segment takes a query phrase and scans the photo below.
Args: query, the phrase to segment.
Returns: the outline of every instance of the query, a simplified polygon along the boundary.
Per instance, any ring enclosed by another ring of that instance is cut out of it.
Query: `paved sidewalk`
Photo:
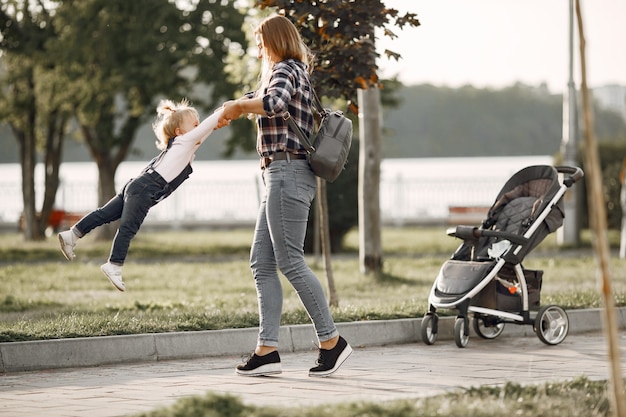
[[[327,403],[362,401],[379,401],[430,396],[458,389],[483,385],[501,385],[508,381],[531,384],[571,379],[583,375],[595,380],[608,378],[607,347],[602,334],[595,332],[569,335],[559,346],[546,346],[535,337],[513,337],[486,341],[474,336],[467,348],[459,349],[452,340],[441,340],[432,346],[416,343],[361,348],[356,347],[352,356],[336,374],[328,378],[311,378],[306,375],[316,356],[315,350],[281,354],[284,373],[271,377],[242,377],[234,374],[234,366],[242,360],[236,356],[153,362],[0,374],[0,416],[34,415],[38,416],[91,417],[125,416],[148,411],[172,404],[180,398],[212,392],[236,395],[246,403],[260,405],[297,406],[321,405]],[[626,332],[620,331],[620,346],[626,346]],[[626,363],[622,352],[622,369]]]

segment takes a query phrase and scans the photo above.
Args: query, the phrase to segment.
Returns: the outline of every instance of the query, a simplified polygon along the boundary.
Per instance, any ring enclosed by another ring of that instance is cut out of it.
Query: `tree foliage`
[[[174,3],[165,0],[65,0],[54,23],[63,28],[55,46],[55,52],[66,64],[67,84],[77,98],[76,111],[81,130],[100,172],[100,204],[114,195],[113,181],[115,169],[126,157],[141,122],[154,112],[157,99],[164,95],[174,99],[189,97],[194,82],[203,81],[212,86],[212,97],[197,97],[198,101],[206,106],[217,105],[220,97],[231,94],[234,87],[223,81],[227,77],[223,71],[225,58],[231,43],[243,42],[241,31],[242,16],[232,7],[232,2],[199,1],[193,10],[179,10]]]
[[[379,55],[376,50],[376,30],[383,30],[383,35],[393,38],[397,36],[390,28],[391,24],[400,29],[406,25],[418,26],[419,22],[415,14],[407,13],[402,16],[397,10],[388,8],[379,0],[363,0],[355,1],[335,0],[313,1],[307,2],[295,0],[256,0],[256,4],[262,9],[273,9],[290,19],[299,30],[305,42],[316,57],[314,70],[312,76],[316,91],[320,97],[325,96],[333,100],[345,100],[353,114],[358,114],[357,93],[358,88],[366,89],[373,86],[382,87],[377,72]],[[340,247],[343,236],[358,220],[354,197],[357,191],[358,175],[351,176],[346,171],[339,180],[349,182],[340,187],[328,187],[329,199],[329,207],[321,209],[329,212],[332,246],[333,250]],[[399,59],[400,55],[391,51],[386,51],[386,56]],[[358,165],[356,155],[351,163],[355,169]],[[392,104],[394,98],[388,95],[384,97]],[[340,204],[330,208],[331,202]],[[311,247],[311,242],[307,242],[307,247]]]
[[[138,129],[153,114],[158,100],[164,96],[177,100],[184,97],[191,98],[197,106],[207,109],[217,105],[226,97],[231,97],[237,87],[226,81],[225,64],[227,55],[234,46],[246,42],[241,30],[243,17],[234,7],[234,1],[197,0],[187,3],[164,0],[61,0],[55,2],[8,0],[2,3],[0,19],[2,61],[7,75],[3,79],[3,87],[14,94],[4,96],[14,100],[3,110],[2,119],[9,121],[25,153],[21,160],[28,166],[35,164],[34,138],[28,131],[43,125],[59,133],[59,123],[51,124],[49,118],[43,119],[38,115],[56,115],[68,118],[52,105],[58,104],[62,110],[69,109],[77,121],[80,131],[99,170],[99,204],[103,203],[115,194],[115,173],[118,166],[127,157]],[[193,85],[203,83],[211,88],[209,95],[193,97]],[[27,224],[31,221],[31,203],[24,201]],[[26,187],[31,187],[32,179],[24,177]],[[25,189],[25,198],[35,193]]]
[[[59,166],[70,108],[59,97],[63,95],[63,88],[54,75],[57,69],[57,63],[45,52],[48,40],[57,36],[51,23],[52,15],[37,1],[5,1],[0,6],[0,61],[1,74],[0,118],[8,123],[17,141],[22,172],[23,217],[24,235],[27,240],[43,240],[49,214],[53,207],[59,180]],[[35,176],[36,156],[39,149],[43,155],[45,182],[43,201],[40,208],[36,208]]]
[[[309,47],[316,56],[316,62],[313,80],[319,95],[335,99],[340,98],[347,100],[352,111],[357,112],[356,100],[357,90],[380,84],[377,61],[380,57],[376,50],[375,39],[377,30],[382,30],[383,35],[392,38],[398,37],[393,30],[409,26],[417,27],[420,23],[415,13],[400,14],[397,10],[385,7],[381,0],[334,0],[316,1],[280,0],[257,0],[256,3],[262,8],[276,8],[280,13],[284,14],[296,24]],[[385,54],[388,58],[400,59],[400,54],[386,49]]]
[[[609,229],[620,230],[622,226],[623,212],[623,208],[620,201],[622,171],[626,160],[626,135],[621,141],[601,142],[598,145],[598,149],[602,173],[603,195],[606,206],[607,224]],[[583,205],[582,222],[581,227],[585,228],[589,227],[589,217],[587,204]],[[579,164],[585,170],[587,164],[583,157],[585,149],[581,146],[578,153],[580,161]],[[580,187],[583,201],[587,202],[587,187]]]
[[[455,157],[553,155],[559,152],[562,136],[562,94],[551,94],[545,90],[520,84],[501,89],[480,89],[469,86],[458,88],[438,87],[426,84],[401,88],[398,94],[404,105],[393,108],[387,108],[384,115],[385,133],[383,150],[385,158],[408,157]],[[626,139],[626,122],[618,114],[596,106],[594,116],[598,138],[602,141]]]

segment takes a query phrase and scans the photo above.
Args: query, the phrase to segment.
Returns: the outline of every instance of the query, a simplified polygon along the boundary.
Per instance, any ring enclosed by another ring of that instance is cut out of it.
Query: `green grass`
[[[523,386],[513,383],[508,383],[501,387],[478,387],[442,395],[414,400],[403,400],[380,403],[367,402],[309,407],[288,408],[258,407],[243,404],[240,399],[227,395],[208,394],[204,396],[195,396],[182,399],[168,407],[137,415],[143,417],[214,417],[268,417],[272,416],[289,417],[313,417],[322,416],[345,417],[480,417],[536,417],[540,416],[561,417],[607,417],[611,415],[609,401],[607,395],[607,383],[603,381],[592,381],[581,377],[572,381],[559,383],[552,383],[535,386]]]
[[[251,327],[258,326],[256,296],[247,260],[252,230],[140,233],[132,244],[125,270],[126,293],[118,293],[98,269],[107,257],[111,242],[97,242],[90,236],[80,241],[75,262],[66,262],[60,254],[55,236],[44,242],[21,242],[20,236],[12,234],[0,235],[0,341],[10,341],[140,333]],[[471,417],[549,416],[554,417],[610,416],[606,381],[590,381],[583,377],[567,382],[528,387],[508,382],[504,387],[479,387],[434,397],[377,404],[366,402],[301,408],[248,407],[235,397],[210,393],[182,399],[171,406],[140,415],[144,417],[205,416],[236,417],[258,416],[309,417],[324,415],[339,417],[424,417],[428,416]],[[332,266],[341,305],[332,311],[337,322],[347,321],[421,317],[427,306],[428,293],[442,264],[461,242],[445,235],[445,227],[437,228],[389,228],[383,230],[384,270],[381,277],[359,273],[357,231],[346,236],[346,253],[333,255]],[[560,250],[552,234],[523,262],[526,268],[544,270],[543,304],[555,303],[569,309],[601,306],[596,264],[588,233],[583,235],[583,249]],[[308,319],[290,285],[283,280],[285,300],[283,324],[309,323]],[[611,258],[613,289],[617,305],[626,305],[626,261]],[[310,264],[326,284],[322,261],[311,256]],[[610,233],[611,242],[614,247],[618,238]]]
[[[98,269],[108,256],[110,242],[98,242],[91,235],[82,240],[76,248],[77,260],[67,263],[60,253],[55,235],[44,242],[23,242],[17,250],[14,243],[22,238],[13,234],[0,235],[0,342],[91,336],[251,327],[258,326],[256,294],[248,263],[248,254],[252,229],[186,232],[178,231],[140,233],[132,243],[124,274],[127,291],[119,294]],[[443,228],[389,228],[383,230],[384,268],[381,277],[360,274],[357,252],[358,236],[354,231],[346,237],[346,252],[332,256],[333,273],[339,298],[339,307],[332,309],[336,322],[421,317],[427,308],[428,293],[442,264],[461,242],[447,236]],[[590,248],[560,251],[552,235],[523,262],[526,268],[544,270],[543,304],[557,304],[567,309],[601,306],[595,259]],[[283,325],[310,322],[291,286],[283,279],[284,299]],[[624,261],[612,258],[611,266],[616,304],[626,306]],[[310,264],[326,285],[322,260],[310,257]]]

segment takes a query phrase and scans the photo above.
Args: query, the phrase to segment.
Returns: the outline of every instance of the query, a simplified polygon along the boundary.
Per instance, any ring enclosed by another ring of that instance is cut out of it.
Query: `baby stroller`
[[[422,319],[420,331],[423,342],[430,346],[437,340],[438,328],[437,308],[459,310],[454,323],[454,337],[456,345],[461,348],[466,347],[469,339],[469,313],[473,315],[473,328],[476,334],[485,339],[494,339],[502,333],[505,323],[531,325],[540,340],[549,346],[561,343],[567,335],[569,327],[568,315],[561,307],[554,305],[540,306],[540,294],[543,271],[525,269],[522,265],[523,258],[549,234],[557,230],[563,223],[562,199],[567,189],[583,177],[583,171],[576,167],[555,167],[542,165],[524,168],[512,176],[503,187],[480,227],[458,226],[448,229],[447,234],[464,240],[451,257],[444,263],[431,289],[429,297],[429,310]],[[559,173],[564,175],[559,182]]]

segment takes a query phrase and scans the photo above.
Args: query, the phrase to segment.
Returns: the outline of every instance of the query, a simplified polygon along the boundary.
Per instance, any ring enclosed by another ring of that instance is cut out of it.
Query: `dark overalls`
[[[168,143],[168,148],[152,160],[139,176],[128,181],[117,195],[103,206],[91,212],[81,219],[74,227],[75,232],[81,237],[97,227],[119,219],[120,223],[112,245],[109,261],[114,264],[123,265],[129,248],[130,242],[135,236],[149,211],[152,207],[167,197],[187,179],[192,172],[191,164],[187,165],[175,179],[168,183],[153,168],[163,157],[174,141],[173,139]]]

